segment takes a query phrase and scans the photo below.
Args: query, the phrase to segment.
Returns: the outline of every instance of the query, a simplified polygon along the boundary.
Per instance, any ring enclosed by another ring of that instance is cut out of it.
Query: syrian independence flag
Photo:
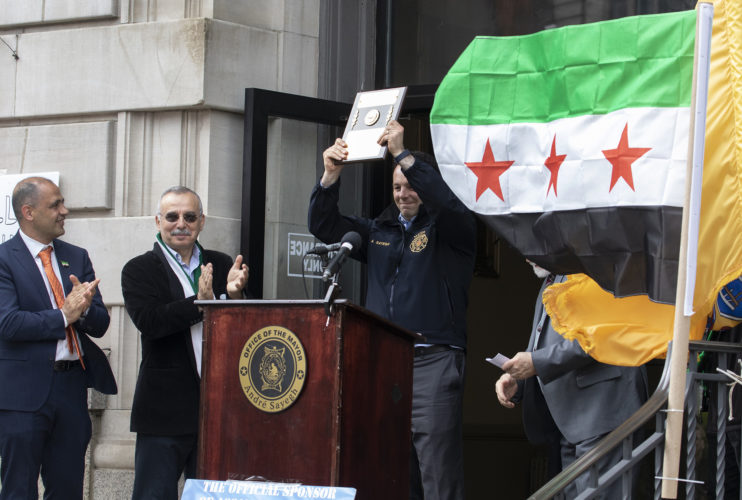
[[[742,50],[742,3],[737,0],[714,0],[705,137],[704,160],[698,239],[698,249],[690,340],[702,339],[706,326],[715,329],[731,326],[742,319],[739,308],[742,303],[742,288],[738,279],[742,274]],[[550,286],[544,293],[544,305],[556,330],[568,339],[574,339],[595,359],[608,364],[638,366],[666,352],[668,341],[673,340],[674,306],[652,302],[642,295],[617,299],[583,274],[569,276],[566,282]]]
[[[529,259],[550,271],[562,274],[585,273],[617,297],[647,294],[654,301],[674,304],[688,145],[696,12],[687,12],[633,17],[597,23],[559,28],[519,37],[477,37],[460,56],[438,88],[430,118],[435,153],[444,178],[455,194],[496,232]]]

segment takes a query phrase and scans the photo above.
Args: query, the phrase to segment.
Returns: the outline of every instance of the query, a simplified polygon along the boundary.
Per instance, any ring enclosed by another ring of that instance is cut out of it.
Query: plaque
[[[380,146],[377,142],[389,122],[398,119],[407,87],[398,87],[357,93],[342,139],[348,144],[348,158],[342,163],[350,163],[377,160],[383,160],[387,151],[387,146]]]

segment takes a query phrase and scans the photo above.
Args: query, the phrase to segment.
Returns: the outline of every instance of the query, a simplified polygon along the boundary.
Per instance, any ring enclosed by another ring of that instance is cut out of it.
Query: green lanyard
[[[156,239],[161,243],[163,247],[175,262],[186,277],[192,288],[194,293],[198,295],[198,283],[201,273],[201,265],[203,265],[203,250],[197,240],[195,244],[199,249],[199,265],[193,273],[194,277],[193,280],[190,276],[179,262],[168,246],[163,241],[159,232],[156,235]]]

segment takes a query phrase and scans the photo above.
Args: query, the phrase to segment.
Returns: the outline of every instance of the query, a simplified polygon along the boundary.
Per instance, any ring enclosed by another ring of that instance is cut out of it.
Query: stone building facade
[[[123,307],[119,272],[126,261],[152,247],[155,233],[154,216],[161,191],[180,183],[200,192],[208,221],[200,238],[204,246],[236,255],[241,239],[245,89],[252,87],[349,103],[358,91],[406,85],[435,86],[474,35],[511,35],[623,16],[693,8],[694,0],[317,0],[0,0],[0,174],[59,172],[61,190],[71,211],[64,238],[89,249],[112,320],[100,344],[107,351],[120,388],[117,396],[90,395],[94,434],[89,451],[87,499],[129,499],[133,480],[134,435],[128,431],[131,405],[140,357],[139,336]],[[480,242],[495,249],[472,282],[468,312],[468,355],[464,418],[464,439],[467,494],[472,498],[489,496],[495,483],[507,498],[524,498],[545,480],[544,452],[527,445],[519,412],[500,408],[492,391],[497,374],[483,359],[497,352],[513,354],[524,347],[538,285],[521,256],[480,230]],[[290,234],[307,236],[306,213],[309,193],[321,172],[319,155],[339,131],[312,123],[273,118],[269,120],[266,171],[262,298],[305,298],[305,288],[316,298],[320,287],[290,274]],[[390,173],[379,164],[345,170],[341,192],[342,211],[373,216],[391,200]],[[349,263],[344,270],[344,295],[362,304],[362,269]],[[423,142],[428,119],[424,110],[404,117],[406,127]]]

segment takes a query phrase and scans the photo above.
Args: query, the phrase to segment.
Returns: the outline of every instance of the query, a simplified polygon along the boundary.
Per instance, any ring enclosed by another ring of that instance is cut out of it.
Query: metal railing
[[[544,500],[558,497],[563,490],[583,474],[588,474],[588,488],[581,492],[574,500],[586,500],[597,496],[616,481],[621,481],[622,498],[632,498],[632,490],[635,483],[633,475],[638,472],[640,461],[650,453],[654,451],[654,499],[660,500],[665,430],[665,414],[669,385],[669,354],[660,379],[655,391],[645,404],[632,416],[598,443],[595,447],[563,470],[532,495],[529,499]],[[688,346],[690,351],[685,396],[685,471],[682,483],[685,487],[685,498],[690,499],[696,498],[697,475],[697,460],[696,453],[698,394],[699,383],[716,384],[714,403],[716,441],[715,458],[715,485],[714,498],[720,499],[724,498],[725,469],[726,425],[729,410],[728,385],[729,379],[716,371],[709,373],[698,373],[697,353],[714,353],[719,371],[729,369],[729,355],[742,355],[742,347],[739,343],[695,341]],[[599,460],[619,446],[622,450],[622,459],[603,474],[598,473]],[[654,431],[634,446],[634,437],[645,428],[653,417],[655,421]]]

